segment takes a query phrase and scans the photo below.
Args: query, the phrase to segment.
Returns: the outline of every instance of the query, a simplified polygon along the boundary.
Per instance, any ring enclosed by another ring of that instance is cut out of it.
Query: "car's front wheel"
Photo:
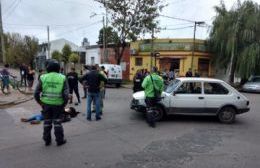
[[[158,106],[154,107],[154,115],[153,113],[155,121],[161,121],[164,117],[164,110],[161,106]]]
[[[218,114],[218,116],[219,120],[223,123],[230,124],[234,122],[235,120],[236,114],[236,110],[232,107],[226,107],[222,108]]]

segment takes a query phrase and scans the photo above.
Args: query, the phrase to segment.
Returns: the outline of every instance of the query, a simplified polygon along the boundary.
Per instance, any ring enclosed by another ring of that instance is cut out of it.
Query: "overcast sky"
[[[17,32],[26,35],[34,35],[42,42],[47,41],[47,25],[50,25],[50,40],[54,40],[60,38],[64,38],[73,42],[79,46],[84,37],[88,38],[91,44],[96,44],[99,31],[102,27],[102,13],[104,10],[102,6],[92,0],[1,0],[2,4],[2,9],[4,32]],[[210,26],[215,14],[215,12],[213,7],[220,4],[220,0],[164,0],[169,4],[160,14],[175,17],[197,21],[204,21]],[[163,30],[159,33],[156,34],[156,37],[163,38],[193,38],[193,28],[191,23],[160,17],[160,26],[169,29],[174,29],[172,30]],[[198,38],[205,39],[208,35],[209,27],[201,27],[197,29],[196,37]],[[224,0],[227,8],[230,9],[237,0]],[[90,17],[94,13],[101,14],[94,17]],[[254,0],[254,2],[260,3],[260,0]],[[146,35],[148,38],[150,35]]]

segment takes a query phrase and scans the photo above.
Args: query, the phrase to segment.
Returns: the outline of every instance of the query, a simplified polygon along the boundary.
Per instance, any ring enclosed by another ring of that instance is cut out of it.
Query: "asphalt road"
[[[256,168],[260,166],[260,94],[244,94],[250,99],[251,107],[251,112],[237,116],[236,124],[228,125],[219,123],[217,119],[213,117],[203,117],[173,116],[164,121],[158,123],[155,129],[148,127],[144,120],[142,115],[130,110],[129,105],[131,98],[131,90],[123,88],[119,89],[111,88],[107,90],[104,114],[101,121],[86,121],[85,116],[81,114],[70,122],[64,124],[65,133],[68,143],[58,148],[55,144],[49,147],[45,147],[41,139],[42,133],[42,125],[31,125],[19,122],[21,117],[27,117],[40,111],[39,106],[33,101],[28,102],[0,111],[0,168],[33,168],[37,167],[44,168],[76,167],[78,168],[85,167],[89,168],[93,167],[102,168],[169,168],[236,168]],[[85,112],[85,101],[78,108],[80,112]]]

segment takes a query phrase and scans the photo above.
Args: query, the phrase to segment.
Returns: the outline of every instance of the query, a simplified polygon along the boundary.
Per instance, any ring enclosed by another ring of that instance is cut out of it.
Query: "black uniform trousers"
[[[157,102],[159,101],[155,98],[150,98],[146,97],[145,100],[145,101],[147,108],[146,115],[146,119],[149,125],[154,127],[155,125],[155,121],[156,123],[155,119],[154,114],[155,116],[154,112],[155,114],[153,107],[155,107]]]
[[[69,92],[72,96],[73,95],[73,91],[74,91],[78,100],[78,103],[81,103],[79,92],[78,85],[74,85],[74,86],[69,85]],[[71,96],[70,103],[72,103],[72,99],[73,99]]]
[[[56,138],[56,142],[59,143],[64,141],[64,133],[62,125],[62,117],[64,109],[64,107],[63,106],[47,105],[43,105],[43,109],[42,113],[44,120],[44,121],[43,140],[46,142],[51,142],[51,133],[52,125],[54,125],[54,133]]]

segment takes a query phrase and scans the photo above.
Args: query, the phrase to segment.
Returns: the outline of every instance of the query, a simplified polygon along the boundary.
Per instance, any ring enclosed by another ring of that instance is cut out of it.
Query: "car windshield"
[[[260,82],[260,77],[253,77],[248,81],[251,82]]]
[[[165,90],[165,92],[170,93],[172,93],[176,88],[178,86],[180,82],[181,81],[176,79],[170,82],[170,83]]]

